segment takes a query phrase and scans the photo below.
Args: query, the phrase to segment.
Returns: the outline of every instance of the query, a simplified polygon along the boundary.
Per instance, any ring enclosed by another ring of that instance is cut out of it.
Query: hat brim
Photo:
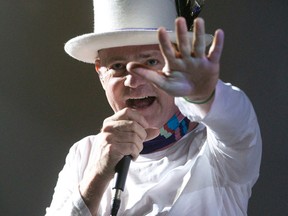
[[[82,62],[94,64],[96,59],[98,55],[98,51],[102,49],[116,47],[130,46],[137,45],[141,45],[158,44],[159,42],[157,32],[157,30],[136,29],[122,30],[97,34],[98,33],[92,33],[86,34],[73,38],[66,43],[64,48],[67,53],[74,58]],[[205,34],[206,47],[211,43],[213,39],[213,35]],[[176,36],[175,32],[169,31],[168,32],[171,42],[176,43]],[[188,32],[189,36],[192,40],[193,32]]]

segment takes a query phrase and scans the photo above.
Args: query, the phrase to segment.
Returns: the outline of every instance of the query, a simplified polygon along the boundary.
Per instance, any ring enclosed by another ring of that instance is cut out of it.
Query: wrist
[[[187,102],[200,105],[203,104],[205,104],[211,101],[214,97],[215,93],[215,88],[213,91],[208,97],[201,100],[193,100],[187,97],[183,97]]]
[[[99,208],[102,197],[107,187],[109,182],[106,182],[98,181],[97,178],[90,181],[91,180],[82,180],[79,185],[78,187],[80,195],[81,195],[82,199],[89,210],[91,214],[96,216]]]

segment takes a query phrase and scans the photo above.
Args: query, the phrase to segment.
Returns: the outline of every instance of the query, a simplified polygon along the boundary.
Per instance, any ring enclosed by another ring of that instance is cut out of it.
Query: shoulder
[[[69,153],[67,157],[69,157],[71,160],[73,157],[74,161],[75,159],[79,161],[80,160],[87,159],[95,147],[95,146],[97,142],[96,142],[98,135],[91,135],[86,137],[85,137],[78,141],[70,148]]]

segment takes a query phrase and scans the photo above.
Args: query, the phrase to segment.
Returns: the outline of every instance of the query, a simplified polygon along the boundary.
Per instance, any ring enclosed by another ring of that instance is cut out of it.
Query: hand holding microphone
[[[155,138],[159,133],[159,129],[155,130],[148,127],[149,126],[144,117],[135,110],[126,108],[105,119],[101,131],[98,135],[95,145],[95,153],[91,159],[79,187],[82,198],[92,214],[97,214],[103,195],[105,192],[109,183],[113,178],[113,175],[117,180],[114,188],[115,190],[115,205],[114,209],[119,209],[121,193],[123,192],[131,159],[136,160],[143,147],[143,143],[145,140]],[[116,215],[118,210],[112,211],[113,215]]]

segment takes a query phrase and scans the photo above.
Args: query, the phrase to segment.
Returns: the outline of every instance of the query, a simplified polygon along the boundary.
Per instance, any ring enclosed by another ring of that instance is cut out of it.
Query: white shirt
[[[124,192],[121,198],[121,206],[117,215],[141,216],[143,215],[192,216],[238,216],[247,215],[248,201],[251,195],[251,190],[258,177],[261,157],[261,138],[256,116],[251,103],[244,93],[237,88],[219,81],[217,85],[214,101],[210,111],[206,116],[202,116],[195,105],[188,102],[181,98],[175,98],[175,104],[179,107],[180,111],[192,121],[200,122],[199,126],[172,146],[164,150],[145,155],[141,155],[136,161],[131,163]],[[66,160],[66,164],[60,173],[51,205],[47,210],[47,215],[59,215],[64,216],[69,215],[90,216],[91,214],[79,194],[78,185],[81,180],[86,169],[89,165],[89,160],[97,151],[97,135],[87,137],[72,146]],[[115,184],[111,182],[102,199],[98,215],[110,215],[111,202],[113,194],[112,188]]]

